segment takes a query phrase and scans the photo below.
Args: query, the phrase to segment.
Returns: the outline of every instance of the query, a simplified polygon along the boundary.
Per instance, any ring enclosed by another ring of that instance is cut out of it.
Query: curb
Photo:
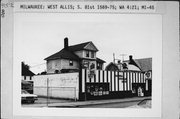
[[[58,106],[49,105],[48,107],[52,107],[67,108],[73,108],[81,106],[97,105],[107,104],[120,103],[129,102],[133,102],[140,101],[144,99],[151,98],[149,97],[141,97],[143,98],[131,99],[128,98],[128,100],[126,99],[119,100],[110,102],[104,101],[106,102],[96,102],[88,103],[78,104],[77,102],[72,104],[63,104],[65,105],[62,104]]]

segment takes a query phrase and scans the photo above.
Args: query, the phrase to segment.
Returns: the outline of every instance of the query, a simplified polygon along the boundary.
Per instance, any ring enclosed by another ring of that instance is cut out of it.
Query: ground
[[[56,107],[61,108],[65,107],[74,108],[123,108],[135,105],[140,101],[144,99],[148,98],[150,97],[136,97],[134,98],[118,99],[99,100],[82,101],[69,100],[55,99],[39,98],[37,99],[39,100],[35,101],[36,102],[32,104],[28,103],[22,104],[22,107]]]

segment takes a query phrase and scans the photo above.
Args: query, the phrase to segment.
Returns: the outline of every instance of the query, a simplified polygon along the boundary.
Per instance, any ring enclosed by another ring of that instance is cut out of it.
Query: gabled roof
[[[87,50],[93,50],[91,49],[86,48],[90,45],[94,47],[93,51],[98,51],[98,50],[94,44],[90,41],[88,42],[87,42],[75,45],[68,46],[67,48],[64,48],[58,52],[44,59],[44,60],[48,60],[61,59],[66,59],[77,60],[81,59],[74,53],[74,51]]]
[[[91,43],[95,48],[94,51],[98,51],[98,50],[95,46],[90,40],[89,42],[81,43],[82,44],[72,45],[67,48],[72,51],[78,51],[86,49],[86,46]]]
[[[130,60],[129,61],[129,65],[133,65],[137,67],[141,70],[140,66],[136,63],[134,59]]]
[[[63,47],[63,49],[56,53],[44,59],[45,60],[50,60],[63,58],[61,59],[68,59],[75,60],[79,60],[79,57],[72,52],[67,49],[64,49]]]
[[[140,67],[142,71],[147,71],[152,70],[152,58],[143,58],[141,59],[134,59],[134,60],[139,67]]]
[[[22,65],[21,74],[23,76],[34,76],[35,74],[27,68],[23,66]]]
[[[140,68],[141,71],[147,71],[152,70],[152,58],[143,58],[139,59],[133,59],[133,62],[130,63],[129,60],[125,60],[124,62],[129,62],[127,63],[133,64],[139,68]]]
[[[110,62],[106,67],[106,68],[104,69],[109,70],[110,66],[114,66],[113,67],[117,69],[115,70],[119,70],[118,66],[116,66],[118,65],[112,62]]]

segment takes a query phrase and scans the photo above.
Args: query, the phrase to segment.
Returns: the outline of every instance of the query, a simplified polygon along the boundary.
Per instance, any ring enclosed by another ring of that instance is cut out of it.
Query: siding
[[[69,64],[69,60],[65,59],[58,59],[56,60],[52,60],[47,62],[47,73],[53,73],[56,71],[54,70],[68,69],[78,69],[79,67],[79,63],[77,61],[73,61],[73,66],[70,66]]]

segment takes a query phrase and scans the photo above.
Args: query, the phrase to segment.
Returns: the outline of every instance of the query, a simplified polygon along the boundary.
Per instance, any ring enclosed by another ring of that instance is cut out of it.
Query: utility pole
[[[115,63],[115,53],[113,53],[113,63]]]

